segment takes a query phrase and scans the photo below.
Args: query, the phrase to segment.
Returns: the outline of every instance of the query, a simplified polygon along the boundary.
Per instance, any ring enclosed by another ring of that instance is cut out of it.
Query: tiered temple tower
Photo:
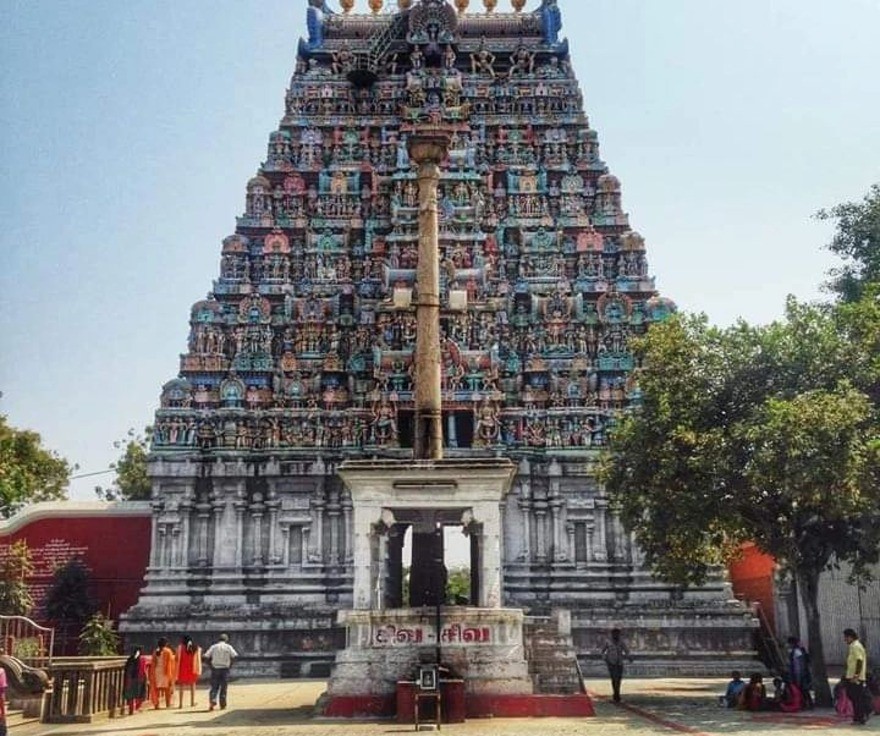
[[[450,135],[438,182],[440,285],[440,365],[443,454],[452,459],[510,458],[517,474],[500,510],[503,605],[540,615],[558,608],[570,610],[575,648],[589,656],[612,625],[624,626],[646,672],[655,664],[665,672],[723,671],[750,647],[751,619],[720,581],[684,593],[653,578],[594,477],[594,465],[616,413],[639,399],[629,341],[675,308],[657,293],[646,262],[645,243],[622,209],[620,183],[600,157],[597,134],[589,125],[555,0],[528,12],[515,0],[511,11],[468,11],[468,0],[400,2],[394,12],[352,13],[350,0],[336,13],[322,0],[309,0],[307,39],[301,39],[281,124],[269,137],[267,158],[247,185],[244,213],[222,245],[219,276],[208,295],[192,307],[188,345],[178,377],[163,386],[149,469],[154,483],[152,552],[146,589],[121,626],[131,637],[182,630],[205,638],[224,629],[236,636],[251,671],[269,674],[321,674],[345,639],[335,619],[337,609],[354,607],[355,552],[352,498],[336,471],[343,460],[411,458],[417,440],[415,368],[419,198],[418,166],[410,158],[409,140],[426,126],[442,126]],[[399,573],[390,567],[379,595],[388,608],[402,605]],[[400,551],[393,527],[388,547]]]

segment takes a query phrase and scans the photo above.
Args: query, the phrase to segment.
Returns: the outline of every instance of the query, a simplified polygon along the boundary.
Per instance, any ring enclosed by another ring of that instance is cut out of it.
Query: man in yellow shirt
[[[847,694],[853,704],[853,724],[863,724],[867,722],[868,712],[865,688],[867,673],[867,660],[866,651],[854,629],[848,628],[843,631],[845,641],[848,646],[844,679],[846,683]]]

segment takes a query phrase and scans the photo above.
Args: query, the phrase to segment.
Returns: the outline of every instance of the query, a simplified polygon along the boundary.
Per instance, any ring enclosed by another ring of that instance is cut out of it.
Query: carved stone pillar
[[[414,455],[415,459],[442,459],[443,443],[441,384],[439,228],[437,193],[440,174],[439,164],[445,159],[451,137],[447,131],[436,128],[424,128],[408,139],[409,158],[418,166],[419,210],[419,243],[416,282],[417,293],[416,312],[417,327],[414,376],[415,422]]]

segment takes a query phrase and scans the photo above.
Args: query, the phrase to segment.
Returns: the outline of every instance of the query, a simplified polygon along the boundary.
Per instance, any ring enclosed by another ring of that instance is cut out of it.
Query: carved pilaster
[[[252,564],[257,567],[264,565],[263,546],[263,519],[266,507],[262,500],[263,497],[261,493],[255,493],[253,501],[250,508],[250,512],[253,535],[253,551]]]
[[[247,506],[247,502],[243,491],[240,491],[233,502],[235,518],[235,528],[236,532],[235,536],[234,565],[238,570],[243,566],[244,542],[244,517]]]
[[[269,563],[274,565],[280,563],[282,559],[283,553],[278,551],[277,542],[278,516],[281,502],[273,490],[266,504],[269,510],[269,540],[268,544],[269,552]]]
[[[520,489],[518,504],[522,514],[523,532],[521,558],[527,562],[531,560],[531,510],[530,487],[528,481],[522,480],[519,485]]]
[[[343,527],[342,531],[344,538],[344,562],[346,565],[351,564],[353,552],[352,543],[352,505],[350,497],[346,495],[343,501]]]

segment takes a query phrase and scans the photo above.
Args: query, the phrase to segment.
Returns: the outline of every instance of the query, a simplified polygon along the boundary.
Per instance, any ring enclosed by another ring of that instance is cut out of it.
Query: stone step
[[[571,636],[560,633],[555,620],[539,619],[526,620],[524,627],[524,647],[536,694],[571,694],[581,692],[581,683],[577,667],[577,656]]]

